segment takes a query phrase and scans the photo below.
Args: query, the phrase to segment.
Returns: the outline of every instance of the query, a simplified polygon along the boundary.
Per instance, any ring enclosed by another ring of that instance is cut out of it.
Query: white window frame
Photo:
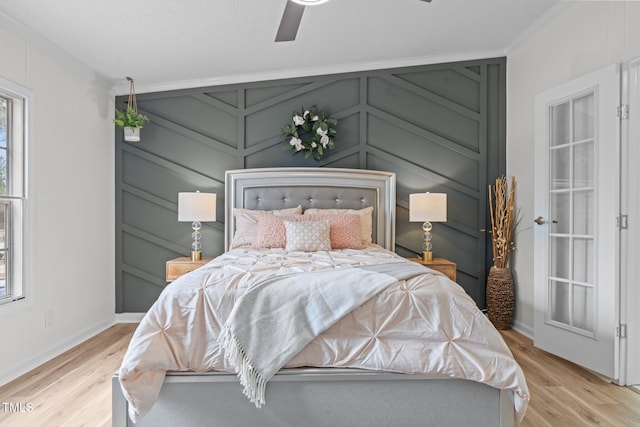
[[[0,203],[9,205],[8,209],[10,229],[6,233],[5,240],[9,245],[8,250],[6,274],[11,283],[11,287],[7,287],[7,291],[11,290],[11,295],[0,299],[0,316],[7,315],[31,306],[34,301],[30,277],[29,256],[31,246],[27,237],[28,225],[28,190],[28,147],[30,122],[33,96],[31,91],[13,82],[0,78],[0,96],[9,100],[10,104],[7,127],[7,194],[0,194]]]

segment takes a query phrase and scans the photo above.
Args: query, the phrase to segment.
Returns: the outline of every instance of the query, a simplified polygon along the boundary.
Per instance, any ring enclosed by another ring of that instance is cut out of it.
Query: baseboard
[[[65,340],[54,345],[23,361],[0,372],[0,386],[4,385],[14,380],[23,375],[47,362],[107,329],[115,324],[115,317],[110,317],[109,319],[98,323]]]
[[[146,313],[116,313],[115,316],[115,322],[118,323],[140,323],[142,319]]]
[[[512,325],[512,329],[516,331],[530,339],[533,340],[534,336],[533,329],[526,325],[516,321],[514,321]]]

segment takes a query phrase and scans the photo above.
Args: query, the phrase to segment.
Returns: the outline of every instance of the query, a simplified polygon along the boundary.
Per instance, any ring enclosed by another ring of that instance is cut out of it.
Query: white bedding
[[[286,367],[346,367],[469,379],[485,383],[500,389],[514,390],[515,411],[520,419],[524,414],[529,397],[524,375],[500,335],[461,287],[439,273],[432,272],[393,284],[340,320],[314,340],[287,363]],[[130,416],[134,422],[151,408],[161,387],[166,371],[234,371],[225,360],[218,338],[236,300],[249,288],[275,275],[392,262],[410,262],[375,245],[362,250],[340,250],[324,252],[287,252],[281,249],[258,249],[236,248],[222,255],[201,268],[178,279],[166,288],[144,318],[133,336],[119,373],[122,389],[130,405]]]

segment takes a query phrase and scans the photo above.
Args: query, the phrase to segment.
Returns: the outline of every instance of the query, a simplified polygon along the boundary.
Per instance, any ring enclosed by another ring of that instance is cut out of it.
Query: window
[[[12,302],[23,300],[27,295],[27,291],[24,281],[24,232],[26,193],[25,184],[26,161],[27,111],[28,91],[12,83],[0,79],[0,308]]]

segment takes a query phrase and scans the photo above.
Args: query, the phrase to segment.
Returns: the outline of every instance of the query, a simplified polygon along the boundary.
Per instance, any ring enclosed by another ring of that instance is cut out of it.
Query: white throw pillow
[[[231,248],[235,248],[248,245],[251,246],[254,242],[257,236],[257,228],[258,222],[257,217],[259,212],[276,215],[285,215],[302,214],[302,207],[300,206],[278,210],[265,211],[245,209],[243,208],[234,208],[233,212],[235,219],[235,230],[231,245]]]
[[[367,207],[359,210],[349,209],[325,209],[309,208],[304,211],[304,215],[333,214],[355,214],[360,215],[361,238],[363,246],[372,244],[373,221],[372,219],[373,207]]]
[[[327,251],[331,250],[330,232],[330,221],[320,221],[300,222],[284,221],[286,232],[286,244],[285,249],[291,251]]]

